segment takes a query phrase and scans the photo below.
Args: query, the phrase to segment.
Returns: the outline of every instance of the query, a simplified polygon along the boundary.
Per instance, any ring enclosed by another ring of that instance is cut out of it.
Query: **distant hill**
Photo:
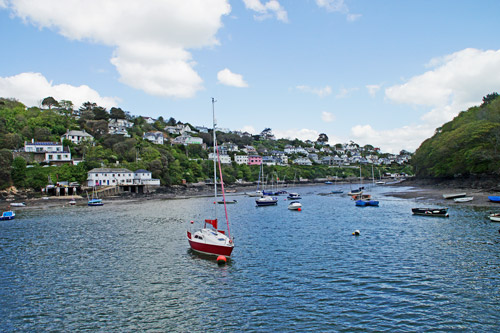
[[[483,97],[483,103],[479,106],[472,107],[462,112],[451,121],[438,128],[433,136],[422,143],[413,156],[412,163],[416,175],[420,177],[437,177],[444,178],[475,175],[500,175],[500,96],[496,92]]]

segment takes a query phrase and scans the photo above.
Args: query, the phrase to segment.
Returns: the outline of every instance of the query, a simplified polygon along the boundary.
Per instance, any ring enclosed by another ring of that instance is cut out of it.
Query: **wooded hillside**
[[[462,112],[451,121],[438,128],[432,137],[424,141],[414,154],[412,161],[416,175],[422,177],[451,177],[484,174],[491,174],[496,175],[500,174],[500,96],[496,92],[483,97],[483,103],[479,106],[472,107]]]

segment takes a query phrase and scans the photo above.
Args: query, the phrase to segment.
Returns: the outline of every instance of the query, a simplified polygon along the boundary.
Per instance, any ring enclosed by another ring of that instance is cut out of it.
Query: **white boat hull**
[[[463,198],[458,198],[452,199],[456,202],[460,203],[472,201],[475,198],[471,197],[461,197]]]

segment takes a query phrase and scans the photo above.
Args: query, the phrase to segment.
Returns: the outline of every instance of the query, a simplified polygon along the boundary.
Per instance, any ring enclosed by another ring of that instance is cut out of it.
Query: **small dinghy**
[[[412,208],[412,213],[415,215],[427,216],[444,217],[449,217],[448,210],[448,208]]]

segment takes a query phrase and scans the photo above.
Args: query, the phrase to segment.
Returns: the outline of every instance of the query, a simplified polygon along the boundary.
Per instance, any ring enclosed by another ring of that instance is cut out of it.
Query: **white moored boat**
[[[500,213],[493,213],[489,215],[489,219],[493,222],[500,222]]]
[[[460,198],[456,198],[452,199],[456,202],[460,202],[459,203],[472,201],[475,198],[473,197],[462,197]]]
[[[289,203],[288,208],[290,210],[297,210],[301,209],[302,205],[299,201],[293,201]]]
[[[462,193],[454,193],[444,194],[442,195],[444,199],[453,199],[457,198],[466,197],[466,193],[464,192]]]

